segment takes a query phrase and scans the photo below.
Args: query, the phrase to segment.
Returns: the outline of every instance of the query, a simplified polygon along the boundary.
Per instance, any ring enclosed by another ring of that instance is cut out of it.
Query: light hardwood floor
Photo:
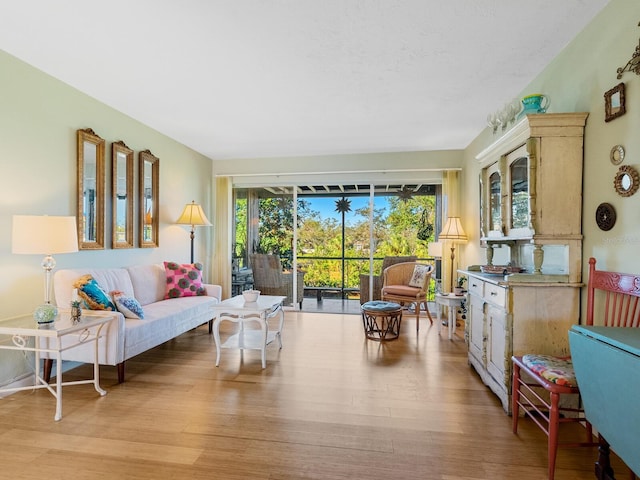
[[[503,412],[496,397],[483,385],[468,363],[462,335],[451,342],[423,319],[418,337],[415,331],[415,320],[405,316],[399,340],[382,344],[364,340],[360,316],[287,312],[281,352],[274,343],[268,349],[266,370],[261,370],[259,353],[223,350],[220,367],[215,367],[215,344],[203,326],[127,362],[127,382],[117,385],[115,367],[101,368],[102,385],[109,393],[100,398],[90,385],[65,387],[62,421],[53,422],[54,400],[47,391],[20,392],[0,400],[0,479],[113,479],[427,479],[460,480],[501,479],[536,480],[546,479],[546,437],[529,420],[522,421],[518,437],[511,433],[511,418]],[[559,450],[556,480],[592,479],[596,450],[583,448]],[[91,373],[87,365],[65,374],[65,380]],[[627,474],[617,458],[613,462],[619,479]],[[228,332],[233,325],[225,321],[222,332]]]

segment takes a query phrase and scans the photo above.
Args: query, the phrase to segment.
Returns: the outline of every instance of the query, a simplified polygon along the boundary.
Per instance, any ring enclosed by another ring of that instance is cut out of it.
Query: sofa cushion
[[[77,288],[79,297],[83,300],[85,307],[91,310],[102,310],[117,311],[116,307],[109,296],[101,287],[95,279],[89,274],[79,277],[73,284],[73,288]]]
[[[118,310],[127,318],[144,319],[144,310],[138,301],[133,297],[126,296],[122,291],[112,291],[111,294],[112,299]]]
[[[216,298],[207,296],[200,297],[185,297],[160,301],[145,306],[145,320],[126,319],[125,358],[129,358],[152,348],[212,319],[213,315],[213,306],[218,302]]]
[[[206,295],[206,291],[202,283],[202,264],[198,263],[190,264],[179,264],[175,262],[164,262],[166,277],[166,282],[165,299],[195,296],[202,296]]]
[[[129,274],[125,268],[81,268],[77,269],[65,269],[57,270],[54,275],[54,282],[55,300],[58,307],[68,307],[72,298],[73,284],[80,277],[88,274],[92,276],[105,292],[116,290],[122,291],[126,296],[133,296],[139,299],[138,295],[134,295],[134,289]]]
[[[164,265],[161,263],[156,264],[142,265],[137,265],[126,267],[128,273],[132,284],[133,292],[131,295],[144,307],[147,305],[164,299],[166,284],[166,277]]]

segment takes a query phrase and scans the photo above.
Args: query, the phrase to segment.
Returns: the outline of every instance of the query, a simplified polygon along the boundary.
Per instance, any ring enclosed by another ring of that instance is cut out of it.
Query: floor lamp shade
[[[454,282],[453,277],[453,269],[455,257],[455,243],[463,243],[467,241],[467,236],[462,227],[460,217],[451,216],[447,218],[445,225],[438,237],[439,242],[445,240],[451,241],[451,260],[450,273],[451,291],[453,291]]]
[[[50,287],[51,271],[56,264],[53,254],[78,252],[78,237],[75,216],[32,216],[14,215],[13,219],[12,232],[12,254],[34,254],[45,255],[41,263],[45,273],[45,304],[37,309],[34,316],[39,323],[47,323],[53,321],[58,311],[50,303]]]
[[[195,227],[198,226],[211,226],[211,224],[207,218],[201,206],[193,201],[191,203],[186,205],[182,213],[176,222],[178,224],[191,226],[190,238],[191,240],[191,263],[194,263],[194,249]]]

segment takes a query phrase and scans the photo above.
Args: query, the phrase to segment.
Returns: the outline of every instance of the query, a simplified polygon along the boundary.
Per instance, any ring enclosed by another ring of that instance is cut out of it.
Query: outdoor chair
[[[369,275],[361,274],[360,277],[360,304],[363,304],[371,300],[381,300],[381,292],[383,284],[383,279],[382,274],[373,277],[373,284],[372,297],[369,299]],[[417,257],[415,256],[386,256],[383,260],[381,273],[388,267],[395,264],[405,262],[415,262]]]
[[[292,272],[284,272],[281,263],[280,259],[277,255],[267,254],[250,254],[250,263],[253,273],[254,285],[254,289],[259,290],[262,295],[269,295],[286,296],[285,304],[289,305],[293,303],[293,276]],[[299,306],[302,309],[302,304],[304,292],[304,271],[298,271],[296,289]]]
[[[422,304],[432,325],[433,320],[430,314],[427,303],[427,294],[429,290],[433,266],[416,262],[404,262],[390,266],[383,271],[382,301],[396,302],[402,305],[414,305],[416,316],[416,331],[419,332],[419,318]]]

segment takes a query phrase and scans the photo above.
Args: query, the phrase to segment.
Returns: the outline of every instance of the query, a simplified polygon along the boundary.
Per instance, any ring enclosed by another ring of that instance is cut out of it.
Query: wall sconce
[[[621,79],[623,74],[627,71],[636,73],[636,75],[640,75],[640,38],[639,43],[636,47],[634,52],[632,56],[625,66],[617,69],[617,79]],[[640,23],[637,25],[640,26]]]

